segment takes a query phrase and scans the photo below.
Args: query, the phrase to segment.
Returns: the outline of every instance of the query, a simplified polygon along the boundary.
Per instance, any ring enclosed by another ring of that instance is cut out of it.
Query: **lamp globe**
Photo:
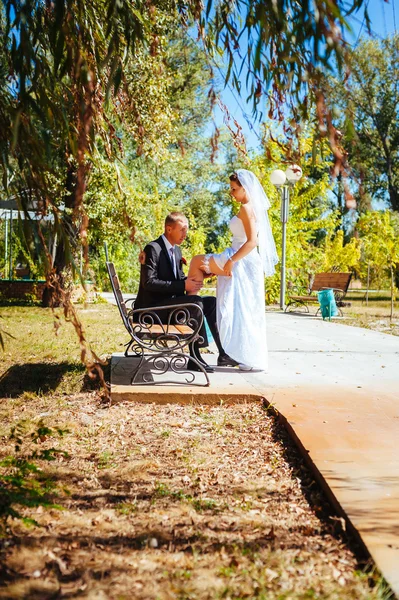
[[[302,170],[300,166],[296,165],[291,165],[286,169],[285,174],[289,183],[293,183],[292,184],[297,182],[301,179],[302,175]]]
[[[272,172],[270,176],[270,180],[273,185],[277,187],[280,187],[285,184],[286,180],[286,175],[282,170],[278,169],[277,169]]]

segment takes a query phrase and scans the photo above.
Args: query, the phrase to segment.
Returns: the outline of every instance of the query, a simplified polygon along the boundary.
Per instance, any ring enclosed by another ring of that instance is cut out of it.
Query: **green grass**
[[[42,395],[54,393],[61,394],[69,394],[89,389],[91,385],[80,359],[80,348],[77,335],[71,323],[65,322],[61,309],[55,312],[41,307],[9,306],[1,308],[2,326],[4,333],[4,349],[1,353],[2,363],[0,374],[0,397],[18,397],[27,392]],[[116,307],[103,304],[77,310],[83,324],[86,338],[98,356],[106,357],[116,351],[122,351],[128,338]]]
[[[181,489],[174,491],[168,487],[164,482],[156,482],[154,490],[154,498],[169,498],[178,501],[185,502],[193,507],[196,512],[210,511],[217,512],[219,509],[219,505],[214,499],[208,498],[199,498],[186,493]]]
[[[73,362],[79,360],[80,352],[77,337],[72,325],[64,320],[61,309],[56,310],[54,314],[50,309],[38,307],[32,307],[10,306],[1,308],[2,324],[5,331],[10,333],[16,338],[5,346],[5,358],[17,362],[22,355],[25,361],[34,362],[34,359]],[[98,354],[108,354],[113,351],[120,350],[128,338],[116,307],[109,305],[95,305],[91,307],[77,309],[84,326],[87,338]],[[61,326],[56,333],[54,326],[56,320]]]
[[[137,509],[137,502],[122,502],[115,505],[115,509],[119,515],[130,515],[136,513]]]
[[[111,468],[116,466],[113,453],[109,451],[105,451],[100,454],[100,455],[98,459],[98,468],[101,469],[106,469]]]

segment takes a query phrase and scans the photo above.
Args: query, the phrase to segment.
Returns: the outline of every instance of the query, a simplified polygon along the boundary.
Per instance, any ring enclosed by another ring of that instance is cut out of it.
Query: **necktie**
[[[175,277],[177,277],[176,268],[175,256],[174,251],[174,247],[171,247],[170,250],[170,254],[172,266],[173,272]]]

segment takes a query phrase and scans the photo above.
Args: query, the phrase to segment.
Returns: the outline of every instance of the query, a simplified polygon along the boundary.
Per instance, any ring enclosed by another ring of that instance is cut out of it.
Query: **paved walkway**
[[[338,503],[395,592],[399,595],[399,338],[312,317],[268,312],[268,339],[270,362],[268,373],[241,373],[234,369],[219,369],[211,378],[211,388],[153,387],[132,388],[121,384],[125,382],[123,362],[114,362],[112,394],[116,397],[165,402],[174,401],[210,401],[239,398],[249,399],[263,397],[273,404],[286,421],[288,427],[323,479],[331,498]],[[211,365],[215,360],[215,354],[203,355]]]
[[[360,535],[363,542],[395,592],[399,594],[399,338],[334,322],[330,323],[309,317],[278,314],[268,314],[268,334],[270,353],[269,374],[243,375],[247,382],[261,391],[283,416],[323,478],[332,494]]]

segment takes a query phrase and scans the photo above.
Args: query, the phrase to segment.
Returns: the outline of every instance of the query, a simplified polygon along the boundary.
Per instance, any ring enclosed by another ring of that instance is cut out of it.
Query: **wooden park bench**
[[[299,308],[305,308],[307,313],[309,313],[308,303],[319,303],[318,297],[316,292],[325,289],[333,289],[337,306],[341,316],[343,316],[342,309],[340,308],[349,304],[342,302],[348,290],[352,275],[352,273],[331,272],[316,274],[307,295],[289,295],[289,300],[286,307],[285,312],[294,307]],[[316,314],[320,311],[320,306],[316,313]]]
[[[113,263],[107,260],[106,264],[116,302],[124,325],[130,336],[130,341],[126,344],[125,357],[132,357],[133,367],[131,381],[131,385],[177,384],[210,386],[208,375],[200,362],[188,355],[187,350],[192,343],[200,339],[200,331],[203,321],[203,311],[197,304],[189,303],[138,309],[132,309],[133,298],[124,300],[117,274]],[[199,371],[194,372],[187,368],[189,359],[198,366]],[[198,383],[196,377],[200,377],[205,376],[205,383]],[[178,377],[177,381],[169,378],[173,374]],[[159,317],[160,310],[166,318]]]

